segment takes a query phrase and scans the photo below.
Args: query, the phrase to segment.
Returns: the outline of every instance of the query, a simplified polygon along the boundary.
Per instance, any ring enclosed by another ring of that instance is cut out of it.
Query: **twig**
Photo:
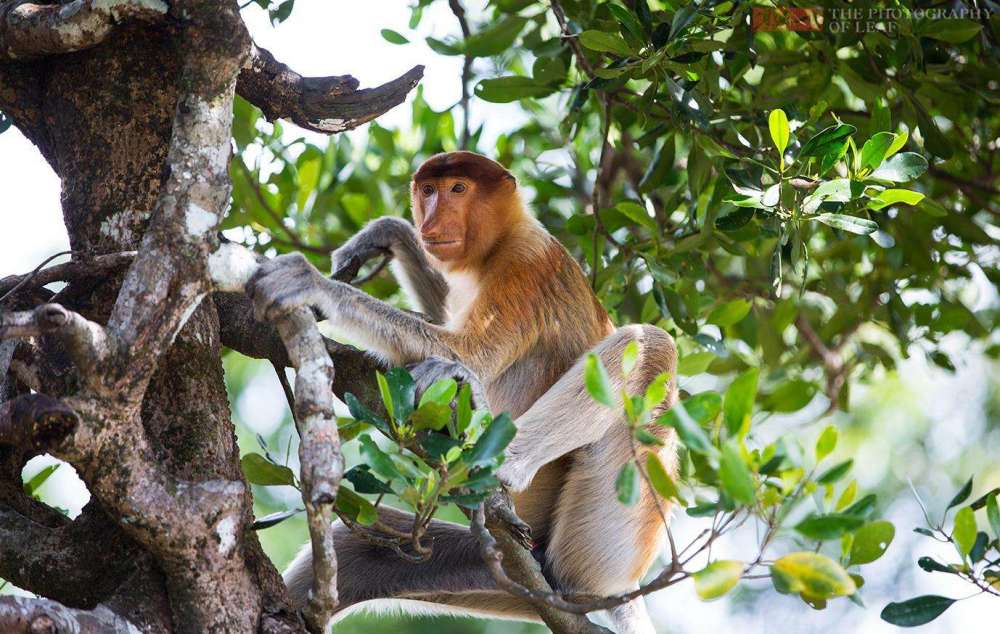
[[[592,78],[596,77],[593,67],[587,59],[576,34],[571,34],[565,12],[559,0],[551,0],[550,3],[554,14],[562,32],[562,38],[568,42],[577,60],[578,64],[588,77]]]
[[[0,305],[9,297],[15,293],[24,286],[30,283],[44,266],[53,260],[64,255],[72,254],[72,251],[62,251],[48,257],[44,260],[30,273],[25,275],[8,291],[2,296],[0,296]]]
[[[461,78],[461,97],[460,102],[463,112],[463,125],[458,146],[463,150],[467,149],[470,137],[470,97],[468,87],[471,76],[471,71],[473,60],[471,55],[465,54]],[[448,0],[449,6],[459,23],[463,36],[463,40],[467,42],[471,33],[464,8],[459,0]]]

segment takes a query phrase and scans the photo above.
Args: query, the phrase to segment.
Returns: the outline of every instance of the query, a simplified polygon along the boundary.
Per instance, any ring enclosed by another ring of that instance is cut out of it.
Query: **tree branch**
[[[466,54],[464,58],[461,79],[461,97],[460,102],[463,112],[463,124],[458,147],[463,150],[467,149],[470,138],[470,97],[468,84],[471,79],[471,74],[473,59],[471,55]],[[469,39],[471,32],[466,15],[465,9],[460,0],[448,0],[449,7],[457,19],[465,42]]]
[[[23,60],[75,52],[96,46],[105,40],[119,22],[130,19],[156,20],[167,14],[168,6],[163,0],[75,0],[62,4],[36,4],[11,0],[0,5],[0,59]]]
[[[260,108],[268,119],[287,119],[306,129],[329,134],[352,129],[375,118],[401,103],[423,76],[423,66],[416,66],[398,78],[375,88],[358,90],[359,81],[350,76],[304,77],[276,59],[270,52],[254,45],[247,63],[239,75],[237,93]]]
[[[60,281],[72,281],[102,277],[120,270],[132,262],[136,255],[135,251],[122,252],[99,255],[91,258],[85,257],[56,265],[23,275],[13,275],[0,279],[0,294],[12,294],[20,289],[44,286],[50,283]]]
[[[334,546],[334,505],[344,468],[333,403],[332,383],[334,376],[334,367],[310,309],[300,308],[278,320],[275,326],[292,364],[296,368],[294,417],[301,440],[299,450],[303,501],[305,506],[312,544],[313,586],[304,614],[311,632],[325,632],[334,615],[338,603],[337,586],[337,561]],[[256,256],[238,244],[225,244],[210,258],[209,268],[213,281],[220,290],[231,291],[243,290],[256,270]]]
[[[82,610],[70,608],[46,599],[33,599],[21,597],[8,596],[0,598],[0,630],[8,634],[36,634],[46,632],[73,632],[79,634],[132,634],[139,631],[133,624],[122,618],[106,607],[99,606],[93,610]]]

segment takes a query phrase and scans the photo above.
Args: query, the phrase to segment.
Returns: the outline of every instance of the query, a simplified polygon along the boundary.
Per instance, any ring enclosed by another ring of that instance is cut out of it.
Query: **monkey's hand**
[[[460,383],[465,383],[470,386],[472,394],[472,404],[475,409],[487,408],[488,404],[485,395],[485,391],[479,378],[474,372],[461,363],[438,356],[430,356],[422,361],[408,367],[416,384],[416,397],[418,402],[421,394],[425,391],[436,381],[443,378],[451,378]]]
[[[531,527],[516,515],[511,498],[505,489],[502,488],[492,493],[484,502],[484,506],[487,528],[497,528],[507,531],[519,544],[529,551],[535,547],[531,534]]]
[[[413,226],[398,217],[381,217],[371,222],[333,253],[332,259],[331,278],[347,283],[353,280],[362,266],[371,259],[379,255],[394,256],[393,249],[408,240],[417,246]]]
[[[298,253],[279,256],[263,263],[247,285],[246,292],[254,304],[256,319],[261,320],[273,320],[301,307],[319,307],[329,300],[327,286],[335,283],[327,280],[305,257]]]

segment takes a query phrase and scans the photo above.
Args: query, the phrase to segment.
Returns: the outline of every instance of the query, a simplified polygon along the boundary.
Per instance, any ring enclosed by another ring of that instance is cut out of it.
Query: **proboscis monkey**
[[[622,465],[632,457],[629,430],[620,408],[608,408],[592,400],[584,387],[583,358],[589,350],[599,354],[617,390],[640,394],[659,373],[676,374],[676,352],[671,336],[650,324],[614,328],[574,258],[524,208],[514,177],[500,164],[472,152],[452,152],[431,157],[413,175],[411,190],[415,226],[395,217],[376,219],[333,254],[334,274],[386,251],[393,256],[393,270],[414,304],[429,320],[388,305],[347,284],[326,278],[299,254],[281,256],[266,263],[249,287],[259,316],[268,319],[298,306],[313,306],[342,331],[396,365],[419,364],[414,371],[419,391],[441,376],[465,376],[470,369],[481,380],[490,411],[511,413],[518,430],[496,475],[512,495],[516,513],[530,525],[533,538],[542,550],[545,575],[564,593],[606,595],[635,589],[659,551],[665,531],[651,492],[644,483],[638,504],[627,508],[616,499],[615,480]],[[427,563],[416,565],[362,540],[343,527],[336,537],[341,614],[368,601],[367,607],[403,606],[409,612],[467,614],[538,621],[532,606],[497,589],[480,556],[477,542],[466,527],[436,520],[430,527],[434,553]],[[304,605],[312,582],[311,552],[306,547],[284,574],[295,605]],[[619,633],[653,632],[641,599],[612,610],[610,617]],[[654,425],[665,444],[658,452],[670,470],[677,460],[672,434]],[[626,378],[621,371],[623,350],[630,341],[637,341],[640,350],[636,366]],[[412,515],[384,508],[382,520],[405,531],[412,525]],[[656,415],[676,401],[676,383],[671,379],[667,396]]]

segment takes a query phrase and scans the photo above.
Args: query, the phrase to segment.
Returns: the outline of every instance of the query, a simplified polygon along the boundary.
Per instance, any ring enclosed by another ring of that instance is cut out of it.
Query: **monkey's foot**
[[[530,551],[535,547],[531,534],[531,527],[515,514],[511,499],[507,492],[501,489],[492,493],[485,501],[486,525],[491,528],[499,528],[506,531],[524,548]]]

